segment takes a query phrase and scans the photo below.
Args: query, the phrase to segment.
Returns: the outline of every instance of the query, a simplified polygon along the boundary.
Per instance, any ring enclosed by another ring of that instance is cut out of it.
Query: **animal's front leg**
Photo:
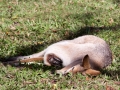
[[[65,72],[69,69],[72,69],[74,67],[70,68],[65,67],[59,70],[56,70],[56,73],[59,74],[63,74],[63,75],[67,73]]]
[[[84,71],[84,68],[79,65],[81,64],[78,64],[69,68],[68,67],[68,66],[65,67],[60,70],[55,71],[58,73],[56,74],[64,74],[62,75],[69,73],[69,72],[74,73],[80,72]]]

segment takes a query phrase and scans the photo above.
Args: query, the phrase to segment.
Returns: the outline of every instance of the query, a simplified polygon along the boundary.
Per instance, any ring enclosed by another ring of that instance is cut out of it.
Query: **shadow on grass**
[[[89,35],[96,34],[102,31],[106,31],[109,30],[113,31],[113,32],[118,30],[119,28],[120,30],[120,25],[114,25],[116,26],[103,27],[91,27],[87,26],[89,27],[78,28],[76,32],[72,33],[70,31],[70,35],[65,38],[67,39],[71,39],[81,36],[85,35]]]
[[[25,46],[17,47],[17,50],[15,52],[17,53],[13,56],[9,56],[5,57],[1,55],[0,56],[0,61],[3,62],[7,60],[12,57],[19,56],[23,56],[32,54],[38,52],[38,51],[43,49],[44,48],[44,44],[38,44],[36,45],[30,45],[32,46],[28,45],[30,46]]]
[[[42,63],[40,64],[29,64],[31,65],[27,64],[22,64],[16,67],[16,68],[20,68],[23,67],[24,68],[25,67],[30,69],[34,71],[42,69],[41,70],[44,72],[49,71],[47,70],[51,71],[52,74],[54,74],[56,69],[59,69],[56,67],[47,66]]]
[[[96,32],[96,34],[102,31],[107,30],[113,30],[114,31],[120,28],[120,25],[116,25],[115,27],[110,26],[112,27],[87,27],[79,28],[75,31],[77,32],[70,33],[72,32],[69,32],[70,34],[64,38],[67,40],[71,39],[81,36],[86,35],[90,34],[89,35],[95,34]],[[46,45],[51,43],[52,42],[48,43],[46,42],[43,44],[31,45],[27,46],[17,47],[17,50],[15,52],[17,53],[13,56],[9,56],[5,57],[1,55],[0,56],[0,60],[1,62],[6,60],[11,57],[19,56],[23,56],[32,54],[37,52],[43,50],[43,47],[44,49]]]

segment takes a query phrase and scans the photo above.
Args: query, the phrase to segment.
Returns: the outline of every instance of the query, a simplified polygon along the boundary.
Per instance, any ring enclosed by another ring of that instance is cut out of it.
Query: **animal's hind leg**
[[[42,51],[38,53],[33,54],[28,56],[21,56],[9,58],[6,62],[6,63],[13,64],[13,66],[15,62],[15,65],[19,65],[21,63],[29,62],[42,61],[43,59],[43,55],[44,57],[45,50]]]
[[[96,76],[101,74],[101,72],[97,70],[92,69],[88,69],[83,72],[82,73],[83,75],[88,74],[86,75]]]
[[[30,58],[22,60],[10,61],[13,62],[17,63],[17,62],[21,63],[32,62],[43,61],[43,57],[39,57],[35,58]]]
[[[22,64],[26,63],[31,64],[31,63],[43,61],[43,57],[40,57],[36,58],[32,58],[21,60],[10,61],[4,62],[2,63],[9,64],[15,66],[17,66],[22,63]]]

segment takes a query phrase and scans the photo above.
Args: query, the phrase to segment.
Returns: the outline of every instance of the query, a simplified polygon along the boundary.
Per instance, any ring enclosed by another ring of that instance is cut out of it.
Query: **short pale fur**
[[[72,40],[66,40],[55,43],[49,46],[49,47],[42,51],[38,53],[33,54],[28,56],[22,56],[11,58],[15,61],[19,61],[20,59],[20,62],[24,62],[24,58],[26,63],[28,59],[28,63],[31,59],[31,61],[40,60],[38,59],[39,57],[41,61],[43,59],[45,65],[50,66],[51,66],[51,62],[50,64],[49,60],[54,60],[54,58],[57,58],[61,60],[62,62],[63,69],[57,71],[57,73],[61,73],[64,74],[69,71],[78,72],[85,72],[87,74],[91,74],[92,70],[94,75],[94,71],[98,73],[99,73],[99,70],[109,65],[112,61],[112,54],[108,44],[102,39],[98,37],[91,35],[86,35],[84,36],[83,36],[76,38]],[[85,60],[86,63],[87,61],[87,64],[83,65],[84,59],[86,59],[87,56],[87,60]],[[85,69],[86,65],[91,67]],[[70,65],[72,65],[68,68],[65,68]],[[83,70],[80,69],[80,67],[84,68]],[[96,76],[96,73],[95,74]]]

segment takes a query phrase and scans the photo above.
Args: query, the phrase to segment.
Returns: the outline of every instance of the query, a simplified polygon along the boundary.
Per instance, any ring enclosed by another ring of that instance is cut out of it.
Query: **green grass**
[[[37,90],[44,89],[46,90],[55,89],[59,90],[64,89],[90,90],[104,90],[109,86],[117,90],[120,89],[119,85],[115,83],[120,80],[120,0],[1,0],[0,3],[0,59],[2,61],[11,56],[28,55],[42,50],[51,44],[61,40],[67,39],[71,39],[82,35],[91,34],[98,36],[102,38],[107,41],[111,48],[113,55],[113,62],[108,68],[104,69],[102,74],[99,76],[94,78],[92,77],[87,78],[86,76],[82,76],[81,74],[73,75],[70,74],[66,76],[59,76],[50,72],[55,69],[52,67],[43,66],[43,64],[39,65],[35,64],[31,65],[26,65],[23,67],[13,67],[9,65],[5,66],[0,62],[0,86],[1,90]]]

